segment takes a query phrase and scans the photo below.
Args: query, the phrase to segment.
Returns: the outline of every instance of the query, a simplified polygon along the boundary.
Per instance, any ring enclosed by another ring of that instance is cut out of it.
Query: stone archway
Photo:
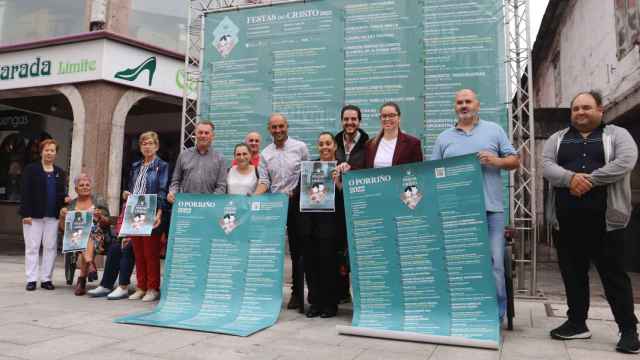
[[[109,175],[107,189],[107,199],[110,211],[113,216],[119,214],[119,204],[121,184],[121,178],[125,129],[125,124],[127,116],[131,108],[139,101],[153,94],[133,89],[123,94],[117,105],[113,114],[111,135],[108,173]]]
[[[72,198],[76,196],[75,189],[72,182],[75,177],[82,172],[83,157],[84,151],[85,126],[86,120],[86,111],[82,96],[78,89],[72,85],[64,85],[54,88],[59,92],[64,95],[71,106],[73,114],[73,122],[72,139],[70,163],[69,174],[69,194]]]

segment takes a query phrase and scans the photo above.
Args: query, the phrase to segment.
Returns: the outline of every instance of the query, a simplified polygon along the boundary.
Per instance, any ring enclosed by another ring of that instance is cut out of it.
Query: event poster
[[[190,194],[177,194],[173,207],[160,303],[150,312],[118,318],[115,322],[186,329],[243,336],[248,336],[274,324],[278,317],[282,302],[284,254],[284,235],[289,198],[283,194],[268,194],[257,196]]]
[[[63,240],[63,253],[70,252],[84,251],[87,247],[93,223],[93,215],[91,211],[68,211],[65,216],[65,220]]]
[[[155,219],[157,207],[157,194],[132,194],[128,196],[126,206],[125,208],[123,221],[119,235],[120,237],[129,236],[146,236],[151,235]]]
[[[333,173],[336,171],[337,161],[304,161],[301,163],[300,196],[300,212],[335,212],[335,183],[333,179]]]
[[[475,155],[468,155],[444,160],[349,172],[344,175],[344,188],[352,279],[354,312],[352,324],[354,328],[395,331],[485,341],[499,343],[499,326],[495,284],[492,270],[483,193],[481,167]]]
[[[462,4],[441,0],[319,0],[235,8],[206,13],[203,42],[202,83],[198,109],[203,117],[216,119],[217,145],[226,156],[231,156],[234,145],[242,140],[249,131],[260,131],[264,140],[270,138],[265,125],[271,112],[283,112],[289,119],[289,136],[306,142],[314,156],[316,138],[321,131],[341,131],[340,110],[344,104],[358,105],[362,110],[362,128],[372,136],[380,130],[379,108],[385,101],[397,102],[402,110],[402,130],[421,139],[426,154],[430,154],[437,135],[455,123],[454,98],[456,91],[465,88],[477,90],[481,104],[481,117],[507,128],[504,5],[499,0],[468,0]]]

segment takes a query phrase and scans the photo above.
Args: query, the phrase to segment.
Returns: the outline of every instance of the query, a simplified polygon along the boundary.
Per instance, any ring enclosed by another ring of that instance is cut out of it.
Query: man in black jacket
[[[338,163],[347,162],[352,170],[362,169],[365,168],[365,144],[369,139],[368,134],[360,128],[361,120],[361,111],[359,107],[352,105],[346,105],[341,110],[341,119],[343,130],[336,135],[336,141],[337,145],[336,158]]]
[[[361,122],[361,112],[360,108],[354,105],[346,105],[341,110],[341,119],[343,130],[335,135],[336,143],[337,144],[336,157],[338,164],[347,162],[352,170],[365,169],[365,157],[366,149],[365,145],[369,138],[368,134],[360,128]],[[350,302],[350,289],[348,269],[346,260],[347,254],[347,245],[345,240],[343,244],[338,245],[343,249],[339,255],[340,277],[338,293],[340,298],[340,303]],[[346,233],[343,238],[346,240]]]

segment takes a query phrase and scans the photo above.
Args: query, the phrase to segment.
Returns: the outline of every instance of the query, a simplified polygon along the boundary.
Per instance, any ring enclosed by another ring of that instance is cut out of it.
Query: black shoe
[[[298,298],[295,294],[292,294],[289,302],[287,306],[287,309],[296,309],[300,308],[301,304]]]
[[[328,306],[324,308],[321,315],[319,316],[322,318],[329,318],[334,317],[337,315],[338,307],[335,305],[331,305],[333,306]]]
[[[87,277],[87,281],[90,282],[96,281],[98,278],[98,273],[96,271],[92,271],[91,273],[90,271]]]
[[[26,285],[26,291],[32,291],[36,290],[36,282],[28,282]]]
[[[51,281],[41,282],[41,288],[43,288],[47,290],[54,290],[55,288]]]
[[[321,309],[314,305],[311,305],[309,309],[305,314],[307,318],[312,318],[316,317],[321,316],[322,313]]]
[[[560,326],[550,331],[550,335],[553,339],[562,340],[587,339],[591,338],[591,334],[589,330],[586,326],[586,324],[576,324],[568,320]]]
[[[638,338],[638,334],[636,330],[626,330],[622,331],[619,342],[618,342],[616,347],[616,351],[623,353],[634,354],[640,353],[640,342]]]

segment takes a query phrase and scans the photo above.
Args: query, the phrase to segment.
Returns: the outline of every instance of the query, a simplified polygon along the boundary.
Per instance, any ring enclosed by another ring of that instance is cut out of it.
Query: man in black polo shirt
[[[628,131],[615,125],[605,125],[602,120],[603,115],[602,98],[596,91],[577,94],[571,104],[571,126],[552,135],[544,146],[544,175],[551,185],[547,214],[552,224],[560,230],[556,245],[559,264],[566,292],[568,308],[566,322],[550,332],[552,338],[562,340],[591,338],[591,334],[586,326],[589,304],[589,285],[588,274],[590,263],[593,262],[600,276],[605,292],[621,334],[616,350],[627,353],[640,353],[631,282],[624,269],[624,233],[630,217],[631,205],[630,174],[637,160],[637,146]]]

